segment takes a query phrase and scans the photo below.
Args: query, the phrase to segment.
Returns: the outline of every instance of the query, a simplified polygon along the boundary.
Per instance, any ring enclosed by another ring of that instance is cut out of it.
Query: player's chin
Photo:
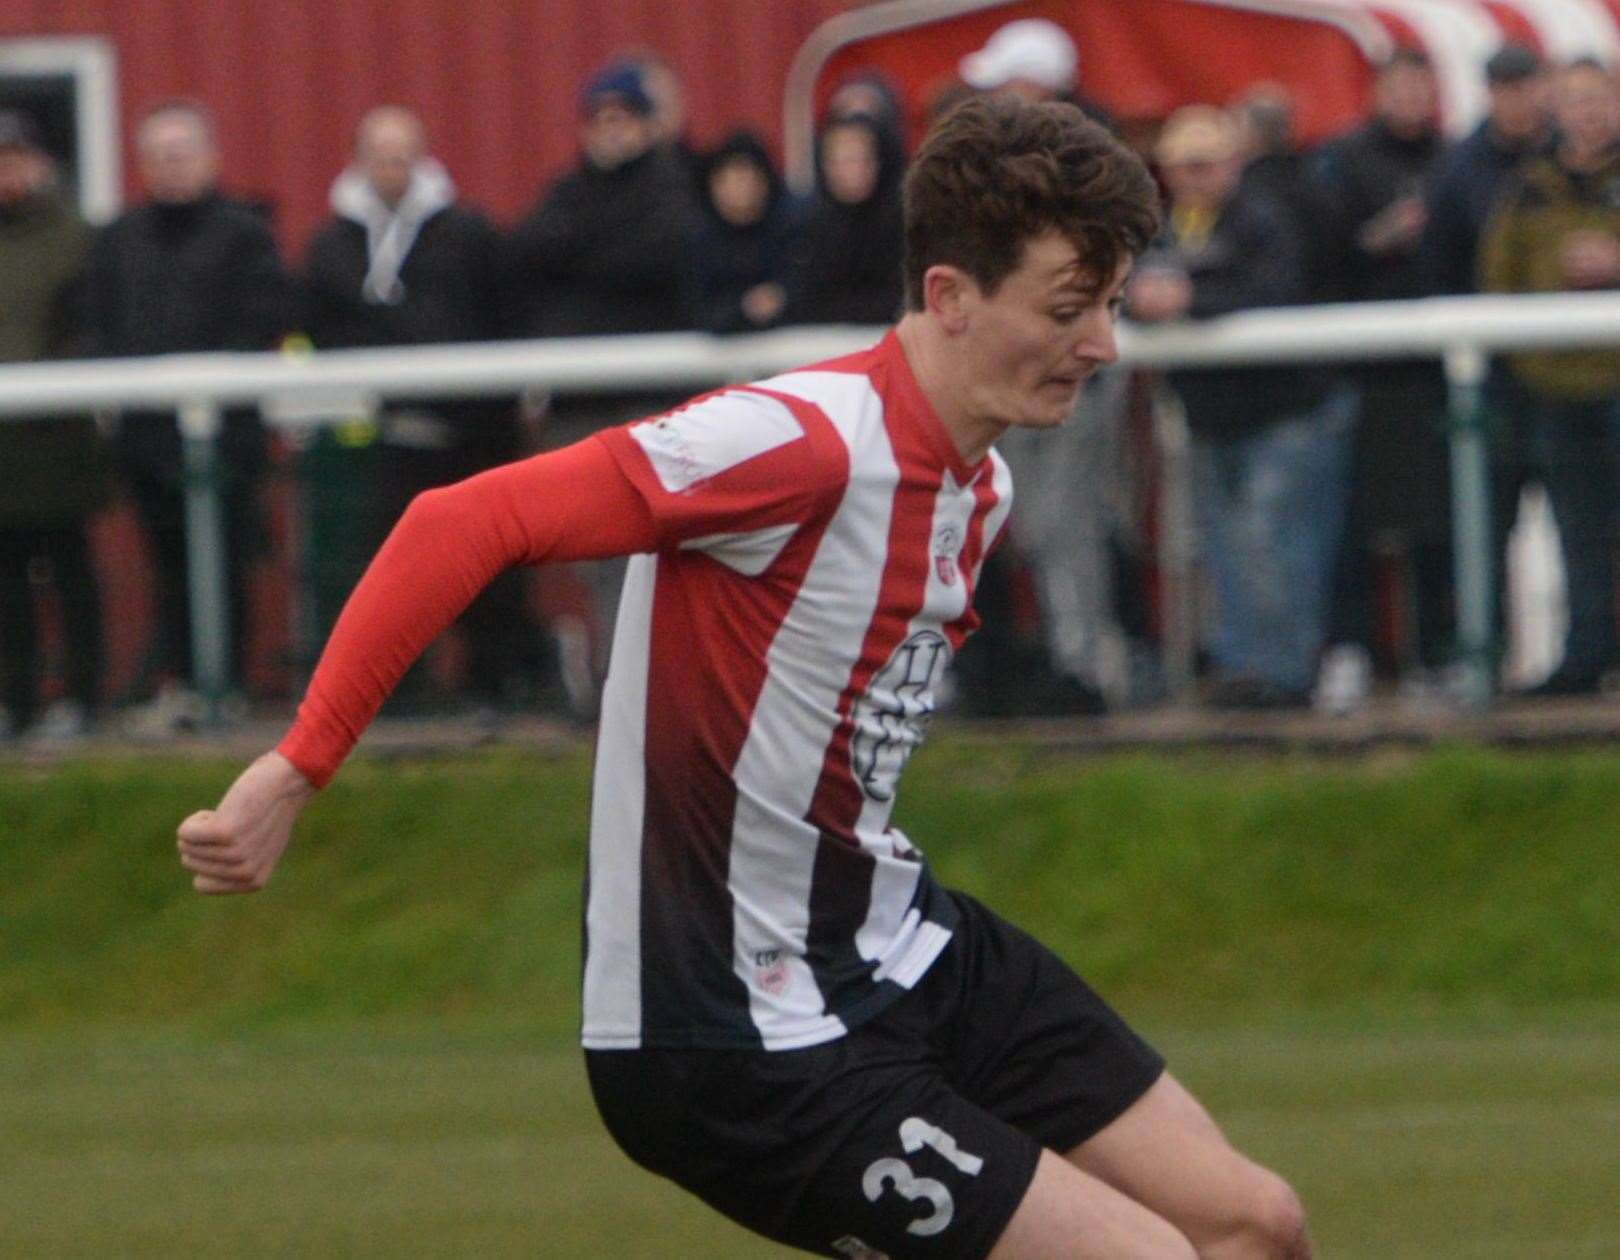
[[[1030,417],[1028,423],[1033,427],[1049,427],[1063,424],[1073,411],[1083,382],[1079,380],[1055,379],[1045,383],[1036,397],[1032,398],[1028,410]]]

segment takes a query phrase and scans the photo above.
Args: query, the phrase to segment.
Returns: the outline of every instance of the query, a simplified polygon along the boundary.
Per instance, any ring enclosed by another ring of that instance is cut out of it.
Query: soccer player
[[[1052,953],[968,897],[943,888],[889,818],[901,766],[922,738],[942,669],[975,623],[970,600],[981,563],[1006,518],[1011,486],[991,443],[1010,426],[1054,428],[1069,414],[1083,379],[1115,355],[1113,317],[1129,265],[1156,229],[1157,193],[1141,162],[1072,106],[979,98],[950,113],[925,143],[906,179],[907,311],[875,348],[748,386],[720,390],[667,413],[421,496],[385,544],[341,616],[288,737],[245,770],[215,808],[180,825],[181,858],[204,894],[263,888],[304,805],[331,777],[408,664],[492,577],[511,565],[631,554],[602,713],[591,827],[582,1033],[593,1092],[607,1126],[630,1157],[767,1237],[823,1255],[859,1257],[1242,1257],[1309,1255],[1301,1207],[1285,1182],[1237,1153],[1157,1054]]]

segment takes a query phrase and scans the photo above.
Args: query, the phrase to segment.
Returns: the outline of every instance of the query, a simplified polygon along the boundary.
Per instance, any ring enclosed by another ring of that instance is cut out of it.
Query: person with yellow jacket
[[[1568,626],[1563,663],[1536,691],[1547,696],[1597,693],[1605,672],[1620,662],[1620,643],[1616,635],[1614,561],[1620,476],[1620,347],[1598,346],[1571,350],[1526,352],[1507,356],[1510,370],[1529,396],[1525,444],[1533,475],[1545,486],[1558,527],[1568,594]],[[1580,59],[1559,70],[1553,87],[1558,143],[1552,152],[1529,163],[1503,194],[1486,229],[1480,255],[1481,289],[1512,294],[1620,288],[1620,96],[1612,73],[1595,60]]]

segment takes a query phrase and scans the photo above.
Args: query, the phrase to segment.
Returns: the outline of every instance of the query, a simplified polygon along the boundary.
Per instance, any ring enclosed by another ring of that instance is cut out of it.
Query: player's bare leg
[[[1166,1221],[1097,1178],[1076,1168],[1055,1153],[1044,1151],[1029,1189],[991,1254],[990,1260],[1195,1260],[1196,1254],[1188,1240]]]
[[[1166,1072],[1135,1104],[1109,1126],[1067,1155],[1070,1161],[1173,1224],[1191,1240],[1203,1260],[1308,1260],[1312,1253],[1302,1205],[1292,1189],[1280,1177],[1243,1156],[1230,1145],[1206,1111],[1180,1083]]]

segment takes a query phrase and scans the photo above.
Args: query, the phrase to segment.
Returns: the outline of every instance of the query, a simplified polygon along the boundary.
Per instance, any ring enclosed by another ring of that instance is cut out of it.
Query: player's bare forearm
[[[254,892],[265,887],[289,841],[295,820],[316,789],[282,754],[273,751],[256,759],[235,780],[215,809],[195,812],[178,827],[178,846],[182,865],[193,874],[193,887],[202,894]]]

